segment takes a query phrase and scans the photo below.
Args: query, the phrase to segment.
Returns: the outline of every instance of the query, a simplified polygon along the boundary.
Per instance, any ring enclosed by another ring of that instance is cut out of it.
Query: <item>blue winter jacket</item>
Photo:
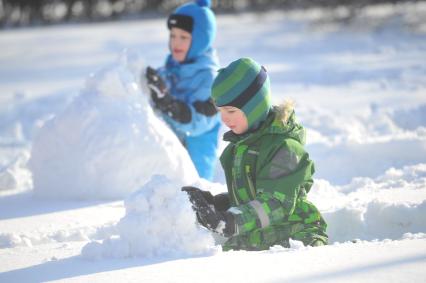
[[[168,123],[185,146],[200,176],[211,181],[213,177],[217,158],[218,136],[219,129],[221,125],[219,115],[215,109],[210,99],[212,83],[217,73],[219,66],[217,57],[213,49],[211,49],[190,62],[180,63],[174,60],[170,54],[167,58],[165,66],[158,70],[160,74],[166,82],[169,91],[172,96],[178,100],[186,103],[191,111],[191,120],[187,123],[182,123],[173,119],[169,116],[163,114],[164,119]]]

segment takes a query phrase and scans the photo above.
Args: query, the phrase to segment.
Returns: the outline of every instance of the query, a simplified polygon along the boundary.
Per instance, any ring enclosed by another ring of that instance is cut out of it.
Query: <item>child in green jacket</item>
[[[303,147],[305,139],[305,129],[295,121],[294,111],[290,105],[275,107],[271,106],[270,82],[265,69],[250,58],[241,58],[231,63],[228,67],[221,69],[212,86],[212,97],[221,114],[221,119],[231,130],[224,134],[224,140],[229,142],[220,158],[225,173],[228,193],[213,196],[209,192],[193,187],[184,187],[183,190],[187,192],[200,224],[228,238],[223,245],[223,250],[263,250],[275,245],[289,246],[289,238],[301,241],[306,245],[314,246],[327,245],[326,224],[317,208],[306,197],[313,184],[314,165]]]

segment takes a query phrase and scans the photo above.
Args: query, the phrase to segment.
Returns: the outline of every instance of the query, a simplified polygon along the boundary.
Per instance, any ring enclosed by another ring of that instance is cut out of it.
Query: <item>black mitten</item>
[[[147,85],[149,88],[151,93],[151,97],[155,107],[156,108],[173,119],[181,123],[188,123],[192,120],[192,115],[191,111],[189,107],[186,103],[175,98],[170,95],[168,91],[167,87],[163,79],[161,78],[156,70],[148,66],[145,75],[147,79]]]
[[[214,196],[214,201],[213,201],[215,209],[215,210],[220,211],[224,211],[228,210],[231,206],[228,193],[222,193]]]
[[[223,236],[228,237],[232,236],[236,233],[236,229],[235,220],[233,214],[229,212],[223,212],[217,211],[212,207],[211,203],[209,204],[203,194],[203,191],[193,187],[183,187],[182,190],[188,193],[190,201],[193,205],[193,209],[195,210],[199,222],[208,229],[223,235]]]
[[[184,186],[181,190],[187,192],[190,196],[190,198],[192,193],[196,192],[200,192],[203,196],[207,202],[209,204],[214,206],[215,210],[220,211],[225,211],[229,209],[231,207],[228,193],[221,193],[213,196],[209,191],[204,191],[198,188],[191,186]]]
[[[212,194],[208,191],[205,191],[200,189],[196,187],[190,186],[183,186],[181,190],[186,192],[190,197],[191,198],[194,193],[201,193],[204,198],[207,202],[209,204],[214,205],[214,198]],[[192,201],[191,202],[192,204]]]
[[[146,71],[145,75],[147,79],[147,85],[149,88],[151,92],[151,96],[154,101],[154,102],[165,97],[168,93],[166,85],[164,81],[159,75],[157,71],[153,68],[148,66],[146,69]]]

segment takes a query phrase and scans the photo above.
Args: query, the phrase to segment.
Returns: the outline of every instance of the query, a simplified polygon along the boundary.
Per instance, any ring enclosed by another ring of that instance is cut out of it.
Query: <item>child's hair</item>
[[[214,82],[212,88],[212,97],[215,103],[218,107],[225,106],[232,106],[241,109],[247,117],[248,123],[248,129],[254,129],[262,122],[266,119],[271,108],[271,98],[269,77],[265,68],[250,58],[242,58],[233,62],[225,68],[219,70],[219,73]]]
[[[192,37],[191,47],[190,48],[187,55],[186,60],[192,60],[207,51],[211,46],[214,40],[216,33],[216,20],[214,14],[210,8],[211,4],[211,0],[198,0],[193,3],[187,3],[177,8],[169,17],[167,21],[167,25],[169,29],[176,27],[191,33]]]
[[[278,105],[277,110],[278,114],[277,114],[279,119],[283,121],[284,123],[288,123],[287,122],[294,110],[295,103],[293,100],[287,99],[282,102],[282,103]]]

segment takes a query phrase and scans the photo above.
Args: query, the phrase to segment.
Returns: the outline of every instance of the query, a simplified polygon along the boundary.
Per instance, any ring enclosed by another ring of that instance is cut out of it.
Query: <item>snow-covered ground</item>
[[[167,51],[167,31],[164,19],[85,25],[73,25],[0,31],[0,282],[38,282],[55,281],[78,282],[400,282],[426,282],[426,24],[426,2],[416,2],[396,6],[384,5],[365,8],[349,21],[345,20],[348,10],[312,10],[287,13],[271,12],[260,15],[246,14],[218,17],[218,37],[216,43],[222,66],[242,56],[251,56],[265,66],[270,74],[275,103],[289,98],[295,101],[298,118],[307,129],[307,148],[316,164],[315,184],[309,197],[321,210],[329,225],[330,246],[315,248],[304,247],[298,242],[292,242],[289,250],[278,246],[262,252],[222,252],[217,244],[222,240],[195,226],[195,219],[185,195],[178,190],[182,184],[192,184],[216,192],[225,190],[223,174],[219,166],[213,183],[198,179],[187,154],[171,132],[149,107],[144,90],[139,87],[139,70],[146,65],[161,66]]]

